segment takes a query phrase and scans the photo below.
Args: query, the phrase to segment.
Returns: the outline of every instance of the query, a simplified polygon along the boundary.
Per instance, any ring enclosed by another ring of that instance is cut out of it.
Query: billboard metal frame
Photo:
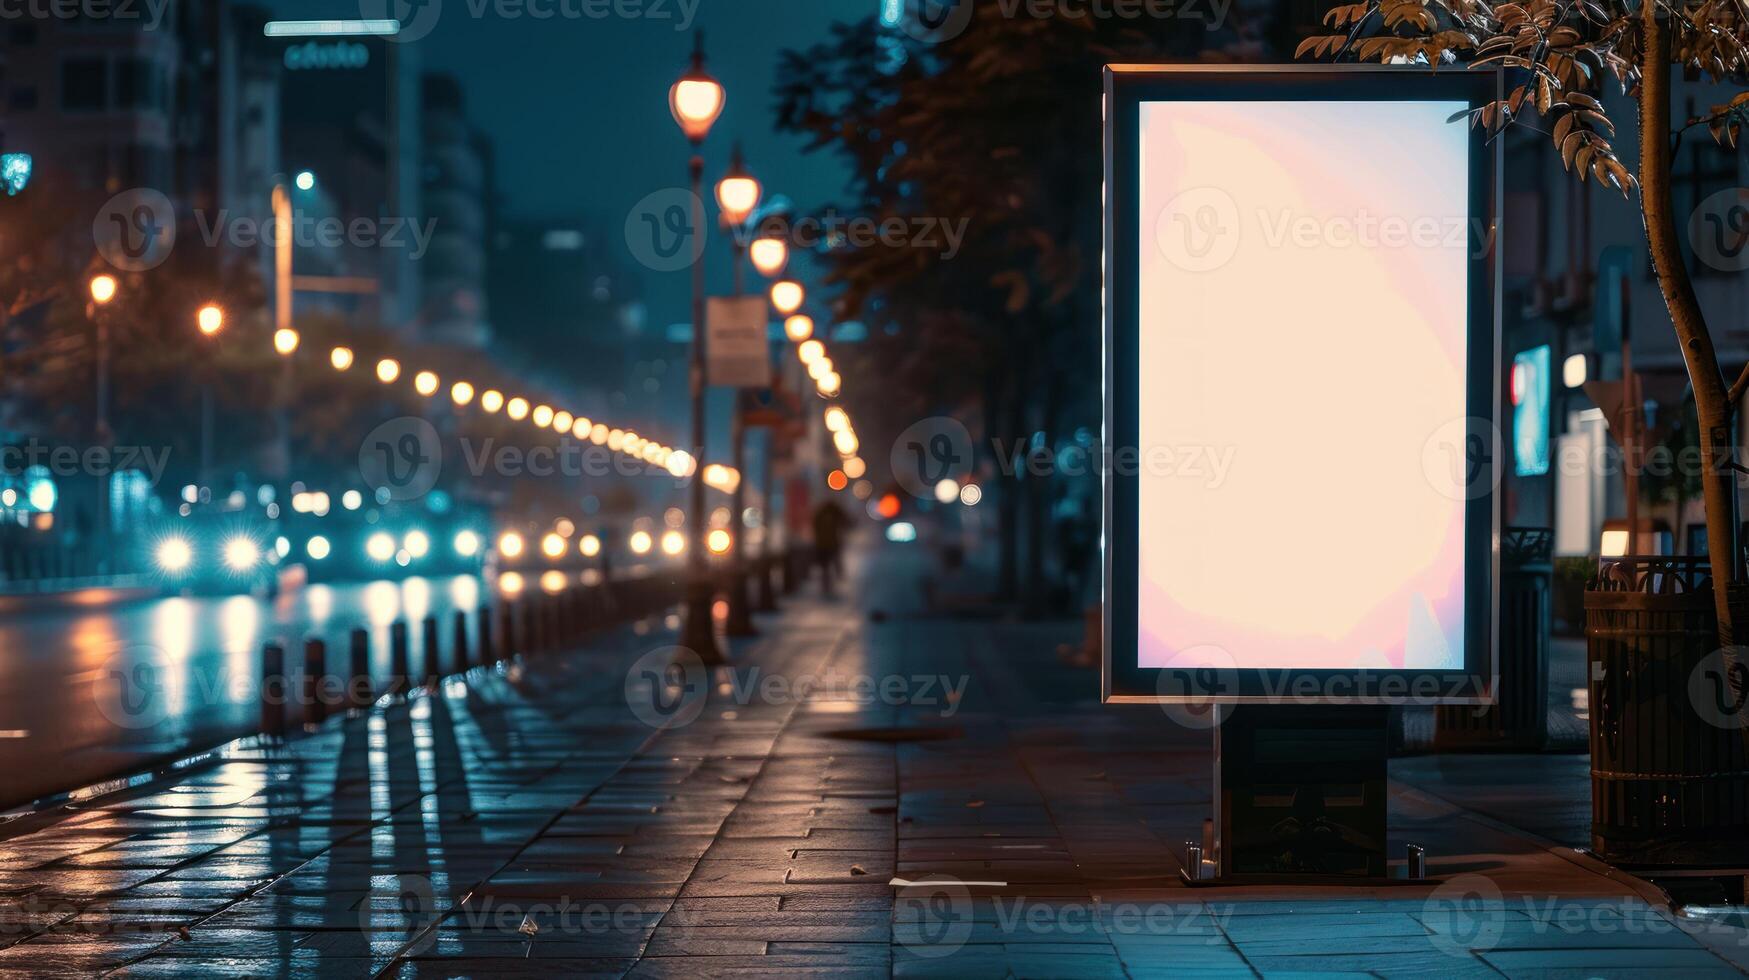
[[[1502,415],[1500,218],[1502,139],[1489,140],[1479,128],[1471,141],[1469,205],[1469,282],[1466,399],[1471,428],[1482,428],[1488,441],[1482,487],[1470,489],[1465,505],[1465,648],[1463,670],[1232,669],[1207,688],[1185,693],[1163,676],[1169,668],[1144,668],[1139,665],[1138,607],[1137,474],[1104,473],[1103,481],[1102,618],[1102,699],[1108,703],[1193,704],[1299,703],[1396,704],[1492,704],[1498,681],[1497,614],[1500,525],[1499,478],[1507,449],[1498,434]],[[1105,439],[1110,446],[1139,445],[1139,174],[1140,105],[1160,101],[1465,101],[1473,110],[1504,96],[1500,71],[1369,65],[1115,65],[1105,67],[1104,132],[1103,394]],[[1242,581],[1231,585],[1256,594],[1259,616],[1268,616],[1270,582]],[[1281,565],[1298,564],[1315,573],[1318,557],[1281,555]],[[1380,533],[1379,529],[1359,527],[1354,534]]]

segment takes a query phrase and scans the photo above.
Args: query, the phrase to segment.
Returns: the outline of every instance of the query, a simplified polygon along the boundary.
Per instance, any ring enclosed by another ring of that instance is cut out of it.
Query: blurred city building
[[[424,78],[422,103],[424,154],[422,196],[432,238],[422,262],[421,334],[429,340],[482,349],[491,339],[487,301],[487,249],[490,241],[493,203],[492,154],[489,140],[466,119],[463,87],[452,75],[428,74]]]

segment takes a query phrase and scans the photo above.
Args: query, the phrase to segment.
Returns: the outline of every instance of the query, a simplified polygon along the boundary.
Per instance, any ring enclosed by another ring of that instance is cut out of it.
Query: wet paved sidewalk
[[[1638,977],[1740,975],[1720,951],[1743,961],[1743,934],[1671,917],[1644,886],[1403,784],[1392,784],[1393,854],[1405,840],[1425,843],[1438,885],[1372,889],[1185,889],[1175,852],[1209,813],[1208,732],[1183,730],[1155,709],[1098,707],[1089,674],[1057,665],[1048,627],[917,617],[865,567],[863,603],[792,600],[725,672],[667,671],[671,623],[614,633],[576,654],[535,658],[276,747],[243,748],[136,790],[0,827],[0,976],[686,976],[767,975],[992,977],[1381,975]]]

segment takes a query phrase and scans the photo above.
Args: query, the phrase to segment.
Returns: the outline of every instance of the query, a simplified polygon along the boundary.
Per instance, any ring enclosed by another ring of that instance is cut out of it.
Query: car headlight
[[[369,537],[366,544],[366,551],[369,557],[376,561],[387,562],[393,558],[396,550],[396,545],[392,536],[385,532],[377,532]]]
[[[182,572],[188,569],[192,562],[192,550],[187,540],[180,537],[171,537],[160,541],[156,548],[155,559],[158,566],[162,571],[173,574]]]
[[[230,538],[224,545],[223,558],[227,567],[237,572],[246,571],[255,566],[261,559],[260,549],[255,542],[245,537]]]
[[[430,545],[428,536],[422,531],[416,530],[407,533],[404,538],[402,546],[411,557],[416,559],[422,558],[428,553]]]

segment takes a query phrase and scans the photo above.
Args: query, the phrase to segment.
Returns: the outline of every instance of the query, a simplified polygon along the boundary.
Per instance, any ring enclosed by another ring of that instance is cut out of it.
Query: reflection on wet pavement
[[[487,591],[479,578],[470,576],[347,584],[315,584],[266,600],[248,596],[168,598],[103,605],[73,605],[40,614],[0,616],[0,735],[0,808],[80,787],[252,732],[256,725],[261,646],[278,639],[295,652],[308,635],[325,639],[334,662],[346,649],[346,633],[360,627],[370,630],[372,672],[384,679],[389,671],[389,626],[403,619],[417,635],[419,619],[434,614],[446,625],[457,611],[475,612]]]

